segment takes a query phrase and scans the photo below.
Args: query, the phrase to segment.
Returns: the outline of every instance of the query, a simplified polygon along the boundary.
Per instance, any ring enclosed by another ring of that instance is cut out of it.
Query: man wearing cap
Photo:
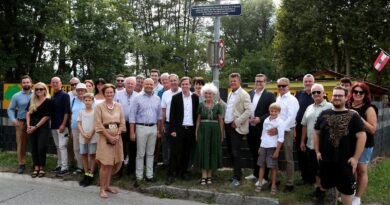
[[[22,90],[12,96],[11,102],[7,110],[8,116],[11,121],[15,127],[16,132],[17,155],[19,166],[17,172],[19,174],[23,174],[25,170],[25,166],[27,155],[27,146],[28,140],[27,142],[28,136],[25,128],[26,122],[26,108],[30,100],[32,93],[31,86],[32,88],[32,81],[30,77],[26,75],[21,77]],[[18,111],[16,116],[16,110]]]
[[[51,130],[54,142],[56,146],[58,159],[57,162],[57,167],[53,171],[57,173],[56,176],[62,176],[68,173],[68,153],[67,149],[68,139],[69,136],[67,126],[70,115],[70,97],[62,88],[62,83],[60,77],[53,77],[51,80],[51,87],[53,88],[54,94],[52,97],[51,123]]]
[[[80,154],[79,137],[78,137],[80,133],[78,129],[77,120],[79,112],[80,111],[85,108],[85,105],[82,100],[83,96],[87,91],[86,85],[83,83],[78,83],[75,90],[77,95],[73,100],[71,104],[71,113],[72,111],[71,120],[71,127],[73,142],[73,146],[74,156],[77,163],[77,167],[75,171],[74,172],[75,176],[83,173],[83,169],[82,158]]]

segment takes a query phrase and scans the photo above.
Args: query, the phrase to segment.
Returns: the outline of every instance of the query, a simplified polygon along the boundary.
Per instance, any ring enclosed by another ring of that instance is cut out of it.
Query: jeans
[[[69,135],[68,133],[68,129],[66,127],[63,133],[60,133],[58,129],[52,129],[51,131],[53,138],[57,151],[57,158],[58,156],[57,163],[57,167],[61,167],[61,170],[67,170],[68,168],[68,156],[67,147]]]

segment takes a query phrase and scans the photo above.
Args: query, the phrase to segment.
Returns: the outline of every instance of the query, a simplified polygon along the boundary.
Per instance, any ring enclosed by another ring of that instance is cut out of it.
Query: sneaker
[[[150,178],[146,178],[145,181],[151,183],[153,183],[157,181],[158,180],[154,177]]]
[[[137,179],[134,184],[134,186],[133,184],[134,188],[138,188],[140,186],[141,182],[141,180]]]
[[[231,188],[238,188],[240,185],[240,181],[236,179],[233,179],[233,180],[230,185]]]
[[[69,172],[66,168],[65,170],[62,170],[56,173],[56,177],[62,177],[69,174]]]
[[[83,186],[84,187],[85,187],[89,186],[93,183],[94,179],[93,175],[89,174],[90,175],[86,175],[86,180]]]
[[[359,197],[353,196],[352,201],[352,205],[361,205],[361,198]]]
[[[80,175],[84,173],[83,169],[79,168],[77,168],[73,173],[73,175]]]
[[[263,186],[269,182],[265,179],[263,179],[261,186]],[[255,184],[255,186],[259,186],[260,184],[258,180],[257,181]]]
[[[257,178],[252,174],[250,175],[245,177],[246,180],[257,180]]]
[[[25,171],[25,165],[19,165],[18,169],[17,170],[18,175],[19,174],[23,174]]]
[[[59,166],[50,171],[56,173],[60,171],[61,171],[61,166]]]

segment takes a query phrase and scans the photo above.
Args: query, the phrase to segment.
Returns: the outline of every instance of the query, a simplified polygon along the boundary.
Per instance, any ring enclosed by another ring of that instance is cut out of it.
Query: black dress
[[[45,166],[46,162],[46,155],[49,137],[50,132],[49,121],[48,119],[44,124],[39,126],[31,135],[30,133],[31,151],[33,163],[34,166]],[[50,99],[45,99],[45,101],[39,106],[35,112],[30,113],[30,126],[34,126],[39,123],[39,122],[42,118],[46,116],[48,117],[50,116],[51,106]],[[27,110],[28,112],[29,105],[27,106]]]

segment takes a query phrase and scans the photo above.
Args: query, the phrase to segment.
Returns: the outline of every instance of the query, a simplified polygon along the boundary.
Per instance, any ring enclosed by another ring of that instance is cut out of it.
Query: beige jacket
[[[250,96],[245,90],[240,87],[236,92],[237,92],[237,94],[233,109],[234,122],[237,127],[235,129],[238,133],[243,134],[248,134],[249,132],[249,121],[251,110],[251,101]]]

